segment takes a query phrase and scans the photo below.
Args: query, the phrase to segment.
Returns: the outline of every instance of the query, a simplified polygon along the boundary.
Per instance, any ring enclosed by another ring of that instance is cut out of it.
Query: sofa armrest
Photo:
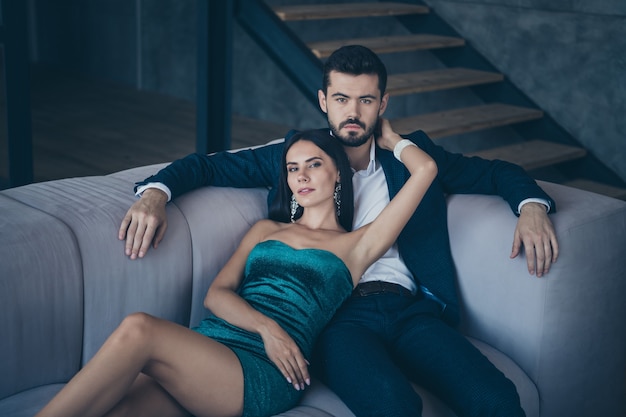
[[[30,207],[0,192],[0,400],[40,385],[50,384],[71,377],[79,368],[82,348],[83,318],[82,297],[83,291],[81,262],[77,245],[71,230],[61,221],[35,208]],[[48,301],[52,299],[59,301],[55,304]]]
[[[619,415],[624,412],[623,395],[626,365],[626,303],[622,300],[626,290],[624,249],[626,245],[626,202],[550,183],[541,183],[542,187],[556,200],[558,212],[550,216],[554,224],[559,241],[560,255],[548,274],[541,278],[530,276],[527,270],[525,256],[509,259],[517,219],[503,200],[493,196],[456,195],[449,198],[449,220],[451,247],[457,271],[462,313],[462,329],[466,334],[490,344],[508,355],[527,373],[537,386],[540,396],[541,416],[586,415]]]

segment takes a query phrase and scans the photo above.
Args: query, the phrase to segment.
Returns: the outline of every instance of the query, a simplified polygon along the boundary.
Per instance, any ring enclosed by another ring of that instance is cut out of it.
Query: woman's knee
[[[140,312],[136,313],[133,313],[125,317],[112,336],[114,340],[118,343],[126,344],[130,343],[132,344],[144,342],[149,339],[155,326],[157,319],[149,314]]]

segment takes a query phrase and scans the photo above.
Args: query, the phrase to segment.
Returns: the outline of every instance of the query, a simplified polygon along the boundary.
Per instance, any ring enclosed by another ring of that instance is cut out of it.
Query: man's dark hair
[[[341,207],[339,217],[339,223],[347,231],[351,232],[354,212],[354,203],[352,177],[352,172],[348,158],[343,147],[339,141],[331,135],[328,129],[301,131],[286,140],[282,156],[280,176],[276,194],[269,208],[269,218],[275,221],[289,223],[291,218],[290,205],[292,193],[287,181],[287,174],[286,156],[288,151],[293,144],[303,140],[310,141],[322,150],[332,159],[340,174],[341,196]],[[303,208],[300,206],[294,217],[296,219],[302,216]]]
[[[385,94],[387,81],[387,71],[385,66],[378,56],[372,50],[360,45],[348,45],[340,48],[334,51],[327,60],[324,65],[323,71],[322,90],[326,95],[330,80],[330,72],[334,71],[356,76],[364,74],[378,76],[378,83],[381,97]]]

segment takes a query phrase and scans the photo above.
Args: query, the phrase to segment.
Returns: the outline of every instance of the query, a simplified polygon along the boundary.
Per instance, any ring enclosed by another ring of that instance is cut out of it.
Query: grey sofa
[[[175,200],[167,206],[169,226],[165,241],[142,260],[130,261],[123,255],[123,244],[116,239],[118,224],[135,197],[131,193],[133,182],[155,172],[160,166],[147,166],[104,176],[66,179],[0,191],[0,417],[31,417],[95,352],[125,315],[139,310],[186,325],[194,325],[207,314],[201,303],[209,284],[235,247],[245,230],[266,213],[265,190],[203,188]],[[626,416],[626,202],[549,183],[541,183],[558,203],[558,213],[552,216],[561,245],[561,256],[546,278],[537,279],[528,275],[525,259],[508,259],[516,219],[502,199],[488,196],[461,195],[449,197],[450,240],[457,269],[463,319],[461,329],[516,385],[529,417]],[[313,382],[300,406],[281,415],[288,416],[353,416],[341,401],[317,380]],[[425,396],[424,416],[452,416],[452,412],[431,395],[416,387]]]

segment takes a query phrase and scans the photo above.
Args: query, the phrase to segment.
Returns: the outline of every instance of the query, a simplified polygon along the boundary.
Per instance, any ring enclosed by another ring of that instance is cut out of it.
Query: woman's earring
[[[340,212],[341,200],[341,183],[338,182],[335,189],[334,194],[334,199],[336,207],[336,212],[338,217],[340,216],[341,210]]]
[[[290,209],[291,214],[290,218],[292,224],[293,223],[295,222],[295,216],[297,211],[299,207],[299,205],[295,198],[296,197],[292,194],[291,198],[291,202]]]

